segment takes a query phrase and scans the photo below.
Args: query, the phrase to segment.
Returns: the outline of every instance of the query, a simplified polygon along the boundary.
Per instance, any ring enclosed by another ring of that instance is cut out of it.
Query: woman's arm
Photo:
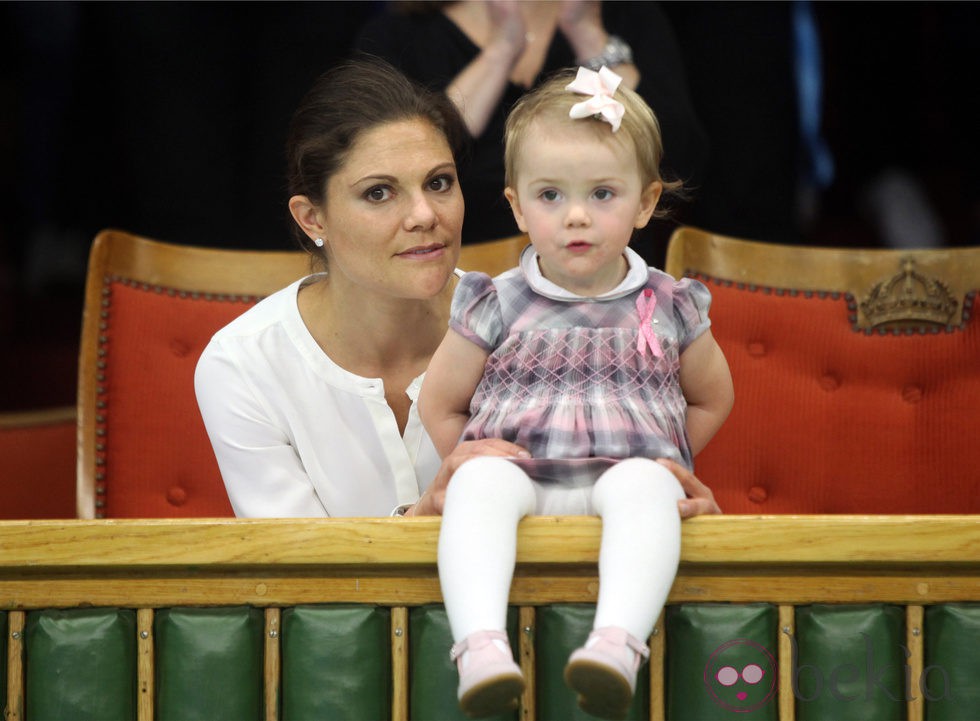
[[[707,444],[721,426],[731,410],[734,400],[734,392],[731,374],[725,356],[708,329],[691,343],[680,356],[680,384],[687,403],[686,425],[692,456],[696,456]]]
[[[446,88],[446,93],[458,108],[472,137],[480,137],[495,112],[508,85],[510,74],[526,48],[525,27],[518,3],[514,0],[486,0],[485,4],[489,21],[489,38],[477,56],[456,75]],[[446,11],[451,16],[453,5]]]
[[[599,56],[603,52],[610,35],[603,24],[600,0],[563,0],[558,19],[558,26],[568,41],[575,55],[576,61],[580,63]],[[640,71],[633,62],[619,64],[610,68],[623,79],[623,85],[635,90],[641,81]]]
[[[195,374],[195,390],[200,411],[206,427],[233,510],[238,517],[325,517],[329,515],[321,502],[295,449],[281,429],[268,418],[267,414],[249,390],[236,365],[227,357],[209,347],[198,362]]]

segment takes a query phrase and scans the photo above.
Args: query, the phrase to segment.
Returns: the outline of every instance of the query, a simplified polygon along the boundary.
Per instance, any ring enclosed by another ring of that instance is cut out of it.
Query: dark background
[[[349,52],[361,23],[385,6],[379,2],[132,2],[10,2],[0,4],[0,349],[0,412],[73,404],[86,253],[93,237],[102,228],[115,227],[173,242],[239,248],[283,248],[292,245],[283,176],[282,152],[289,115],[317,75]],[[795,152],[772,149],[795,132],[795,101],[789,86],[788,3],[669,3],[664,4],[684,51],[694,104],[709,136],[711,161],[694,189],[694,201],[673,222],[699,222],[714,231],[771,241],[881,248],[890,242],[863,201],[867,187],[884,171],[896,169],[917,185],[937,220],[940,245],[980,245],[980,153],[976,39],[980,10],[977,3],[913,2],[821,2],[813,5],[820,33],[824,76],[823,130],[837,167],[832,185],[816,194],[812,212],[802,213],[794,187],[781,174],[798,172]]]

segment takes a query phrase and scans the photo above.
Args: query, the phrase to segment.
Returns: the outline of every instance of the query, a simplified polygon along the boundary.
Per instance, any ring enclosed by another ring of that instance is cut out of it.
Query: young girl
[[[637,669],[649,652],[645,645],[675,577],[680,551],[679,501],[686,495],[668,467],[672,461],[690,469],[693,459],[725,420],[734,398],[726,359],[709,331],[709,290],[694,280],[677,280],[647,265],[627,246],[634,228],[642,228],[654,213],[665,185],[658,172],[663,148],[655,115],[636,93],[619,87],[619,77],[604,67],[597,73],[581,67],[573,81],[570,72],[551,78],[516,104],[506,125],[506,194],[519,226],[532,240],[517,267],[495,278],[478,273],[464,275],[453,297],[449,332],[434,355],[421,391],[420,414],[440,454],[448,454],[461,439],[504,438],[528,450],[529,457],[470,459],[457,469],[447,488],[438,553],[441,586],[454,640],[452,652],[460,673],[459,701],[470,716],[490,715],[514,706],[525,684],[503,631],[515,559],[517,522],[526,514],[598,514],[603,520],[599,569],[600,585],[594,628],[584,646],[571,655],[564,676],[585,712],[608,718],[624,718],[634,692]]]

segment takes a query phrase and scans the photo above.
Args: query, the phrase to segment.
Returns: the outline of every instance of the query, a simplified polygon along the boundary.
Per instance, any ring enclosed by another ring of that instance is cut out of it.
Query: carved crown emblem
[[[915,324],[948,325],[951,321],[959,303],[953,296],[944,282],[938,279],[926,276],[916,270],[914,260],[904,259],[899,273],[874,285],[859,305],[871,327],[890,325],[911,325]]]

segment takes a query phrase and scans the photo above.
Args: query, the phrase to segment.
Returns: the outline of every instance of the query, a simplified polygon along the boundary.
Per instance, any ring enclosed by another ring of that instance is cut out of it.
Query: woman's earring
[[[324,241],[323,239],[318,237],[314,240],[314,244],[321,249],[324,245]]]

